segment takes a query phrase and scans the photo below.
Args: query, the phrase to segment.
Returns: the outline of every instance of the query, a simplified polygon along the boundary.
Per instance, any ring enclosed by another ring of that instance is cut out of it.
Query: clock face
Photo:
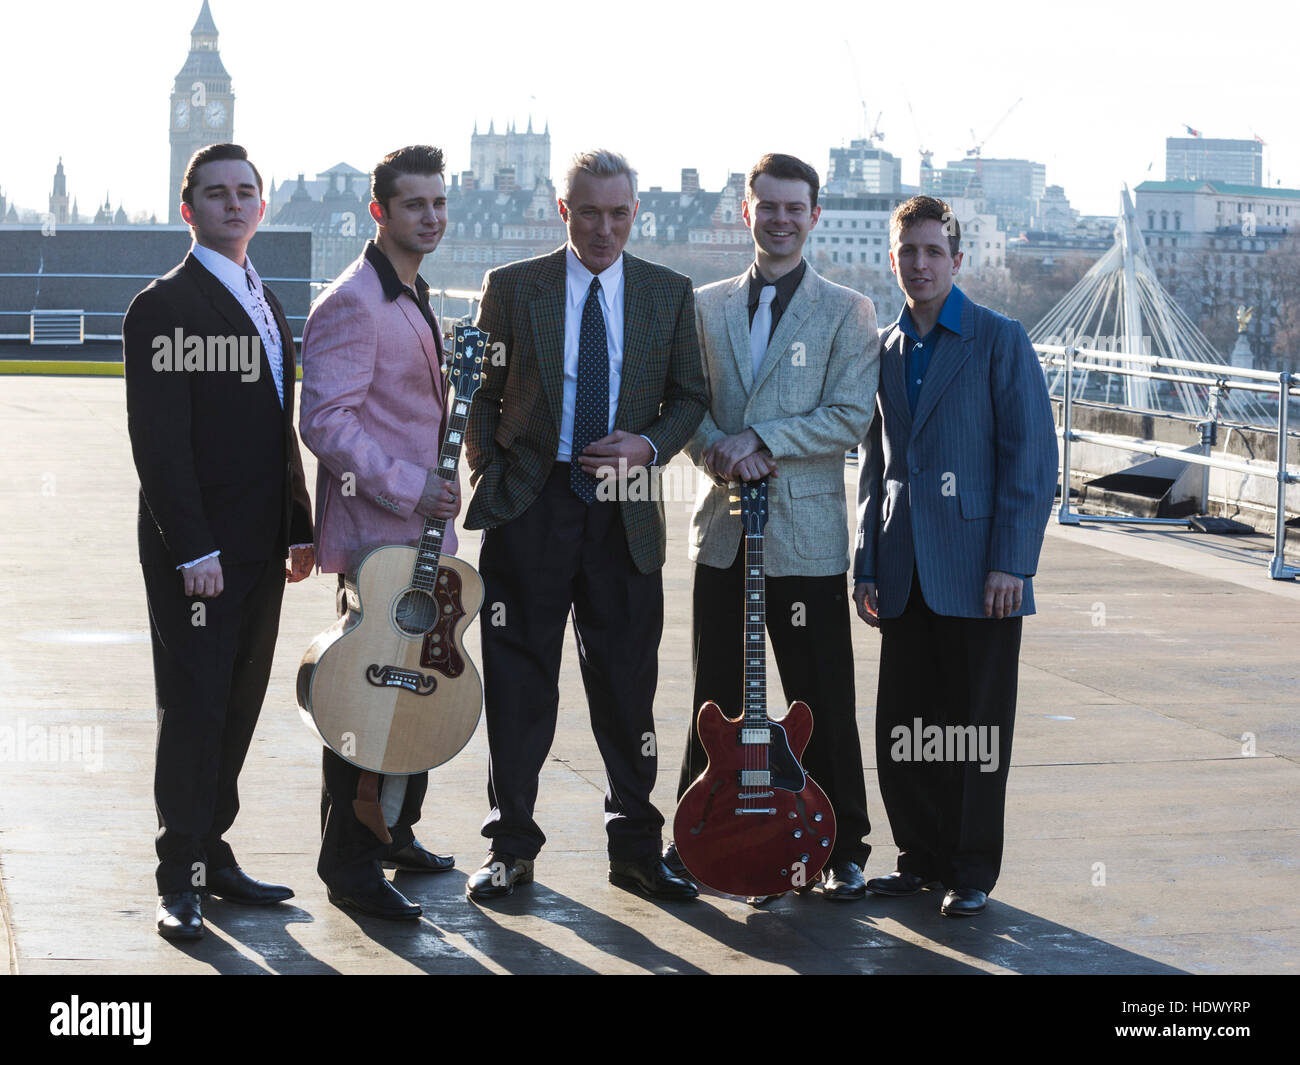
[[[224,123],[227,115],[225,106],[222,102],[214,100],[208,103],[205,113],[206,121],[209,127],[218,127]]]
[[[174,119],[176,127],[183,129],[188,127],[189,123],[189,103],[183,99],[176,102],[174,109]]]

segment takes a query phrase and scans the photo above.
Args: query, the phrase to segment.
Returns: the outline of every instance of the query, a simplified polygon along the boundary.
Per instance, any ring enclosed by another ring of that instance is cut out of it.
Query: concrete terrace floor
[[[397,884],[426,910],[421,922],[402,925],[351,916],[330,905],[316,874],[320,749],[299,719],[292,687],[301,650],[334,617],[332,576],[288,588],[274,674],[241,783],[243,809],[230,838],[243,865],[256,877],[292,884],[296,899],[266,910],[209,902],[205,940],[180,949],[154,934],[152,765],[155,724],[146,607],[135,551],[136,480],[127,443],[122,379],[0,378],[4,607],[0,617],[0,736],[11,737],[0,770],[0,930],[11,970],[23,973],[623,973],[646,972],[1187,973],[1296,972],[1300,935],[1296,901],[1300,780],[1300,588],[1268,580],[1258,537],[1247,543],[1175,533],[1050,526],[1037,585],[1040,614],[1026,622],[1003,875],[985,915],[962,922],[940,918],[937,893],[838,905],[790,895],[760,910],[716,895],[688,905],[653,904],[607,884],[602,823],[603,774],[588,723],[573,643],[565,649],[559,731],[541,782],[539,820],[550,835],[532,886],[490,909],[467,902],[463,884],[484,854],[486,746],[483,725],[463,754],[434,772],[418,835],[431,848],[458,854],[457,871],[429,879],[403,874]],[[687,505],[671,502],[657,713],[661,771],[656,799],[669,821],[689,702]],[[877,790],[873,736],[878,636],[855,620],[859,714],[874,845],[868,876],[891,870],[895,853]],[[102,757],[39,762],[11,741],[37,725],[101,729]],[[470,533],[459,554],[474,563],[479,536]]]

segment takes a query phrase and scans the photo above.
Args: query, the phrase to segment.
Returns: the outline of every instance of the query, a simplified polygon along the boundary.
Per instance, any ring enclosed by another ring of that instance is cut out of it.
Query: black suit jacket
[[[176,269],[150,283],[132,302],[122,325],[129,434],[140,482],[138,538],[141,563],[172,568],[220,549],[222,563],[254,562],[286,557],[288,545],[313,541],[310,505],[293,418],[295,377],[295,347],[282,308],[269,289],[263,289],[280,331],[283,353],[283,406],[278,402],[269,362],[251,318],[225,286],[191,254]],[[257,372],[217,368],[222,360],[238,365],[240,351]]]

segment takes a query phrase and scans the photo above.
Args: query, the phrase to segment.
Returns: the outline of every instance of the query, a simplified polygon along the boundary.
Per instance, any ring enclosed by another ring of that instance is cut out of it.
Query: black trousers
[[[871,849],[865,839],[870,831],[860,742],[856,723],[854,667],[846,574],[822,577],[765,577],[766,626],[778,667],[786,705],[796,700],[807,703],[813,714],[814,730],[802,760],[805,769],[826,793],[836,814],[837,834],[831,861],[852,861],[864,866]],[[742,537],[735,561],[726,570],[697,564],[694,573],[692,639],[694,678],[692,717],[678,785],[678,799],[706,767],[707,758],[694,724],[701,704],[713,700],[730,719],[743,711],[744,655],[744,542]]]
[[[322,765],[321,820],[322,839],[317,868],[319,877],[333,890],[342,891],[361,886],[383,875],[380,861],[414,841],[413,825],[420,819],[422,805],[428,786],[428,772],[421,772],[406,777],[406,788],[397,824],[389,827],[392,844],[384,844],[364,825],[357,820],[352,803],[356,796],[361,770],[338,755],[328,747],[323,747]],[[340,573],[336,605],[340,618],[347,612],[344,579]],[[385,786],[392,786],[392,778],[380,775],[380,799],[382,803]]]
[[[948,617],[936,614],[925,604],[918,577],[914,574],[909,600],[900,617],[881,620],[881,654],[876,721],[877,764],[882,795],[895,843],[899,847],[898,870],[944,881],[945,886],[991,891],[998,877],[1002,857],[1005,792],[1012,750],[1022,618],[994,619]]]
[[[285,583],[283,560],[223,564],[223,593],[209,600],[184,596],[181,572],[169,567],[142,565],[150,618],[158,722],[154,790],[159,829],[156,838],[158,892],[162,894],[201,889],[207,883],[207,872],[237,864],[232,849],[224,839],[239,810],[237,782],[260,712],[270,674]]]
[[[534,858],[547,838],[533,817],[540,772],[553,742],[558,713],[558,682],[566,620],[572,614],[593,732],[606,768],[605,822],[611,859],[636,860],[659,852],[663,818],[650,799],[657,771],[653,710],[663,613],[661,573],[640,574],[630,556],[617,502],[583,503],[569,488],[569,464],[557,463],[536,501],[517,519],[484,533],[479,565],[486,592],[481,634],[490,765],[488,795],[492,809],[481,828],[493,848],[523,858]]]

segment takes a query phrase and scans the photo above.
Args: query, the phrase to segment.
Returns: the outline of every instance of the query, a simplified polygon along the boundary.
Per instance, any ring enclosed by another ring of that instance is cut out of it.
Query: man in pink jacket
[[[343,578],[373,547],[416,543],[426,516],[453,520],[460,508],[459,486],[436,475],[445,421],[446,399],[440,330],[429,305],[427,284],[417,273],[423,257],[435,250],[446,228],[446,194],[441,150],[418,144],[388,154],[372,173],[370,212],[377,225],[377,237],[314,303],[304,331],[300,430],[303,441],[318,458],[316,555],[321,571],[339,574],[339,614],[346,612]],[[411,827],[419,819],[428,775],[378,776],[379,798],[393,842],[385,845],[356,817],[352,804],[360,786],[373,792],[376,776],[350,764],[327,747],[323,752],[322,843],[317,869],[335,905],[390,919],[417,919],[422,911],[386,880],[381,866],[428,873],[451,870],[455,859],[430,853],[416,841]],[[456,551],[455,529],[449,523],[443,547],[448,554]]]

